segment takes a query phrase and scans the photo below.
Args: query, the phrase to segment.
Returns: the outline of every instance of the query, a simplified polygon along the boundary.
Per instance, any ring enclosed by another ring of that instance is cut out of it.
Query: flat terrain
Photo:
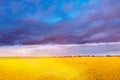
[[[120,57],[73,57],[71,58],[0,58],[0,80],[120,80]]]

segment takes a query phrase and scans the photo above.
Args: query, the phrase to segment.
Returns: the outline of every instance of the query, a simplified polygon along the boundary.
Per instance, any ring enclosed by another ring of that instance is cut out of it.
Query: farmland
[[[0,80],[120,80],[120,57],[67,57],[65,58],[0,58]]]

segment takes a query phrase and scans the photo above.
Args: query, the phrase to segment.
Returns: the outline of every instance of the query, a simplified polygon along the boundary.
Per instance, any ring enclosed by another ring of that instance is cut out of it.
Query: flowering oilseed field
[[[67,57],[65,58],[0,58],[0,80],[120,80],[120,57]]]

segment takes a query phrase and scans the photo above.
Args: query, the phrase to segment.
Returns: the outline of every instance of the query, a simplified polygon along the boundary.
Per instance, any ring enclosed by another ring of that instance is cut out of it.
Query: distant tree
[[[92,55],[90,56],[94,57],[96,56]]]
[[[78,55],[78,57],[83,57],[80,55]]]
[[[108,57],[110,57],[110,55],[105,55]]]

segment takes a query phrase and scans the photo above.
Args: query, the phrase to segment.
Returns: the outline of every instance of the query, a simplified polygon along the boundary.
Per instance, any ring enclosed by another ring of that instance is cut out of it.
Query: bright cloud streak
[[[91,43],[85,44],[71,44],[65,45],[67,44],[62,45],[61,43],[61,45],[57,44],[53,45],[21,45],[17,46],[19,45],[13,46],[6,46],[0,47],[0,56],[3,57],[14,56],[12,57],[16,56],[21,57],[26,57],[31,56],[29,57],[38,56],[36,57],[41,56],[59,56],[74,55],[74,56],[77,55],[120,55],[120,42],[114,42],[112,43],[93,43],[89,44]]]

